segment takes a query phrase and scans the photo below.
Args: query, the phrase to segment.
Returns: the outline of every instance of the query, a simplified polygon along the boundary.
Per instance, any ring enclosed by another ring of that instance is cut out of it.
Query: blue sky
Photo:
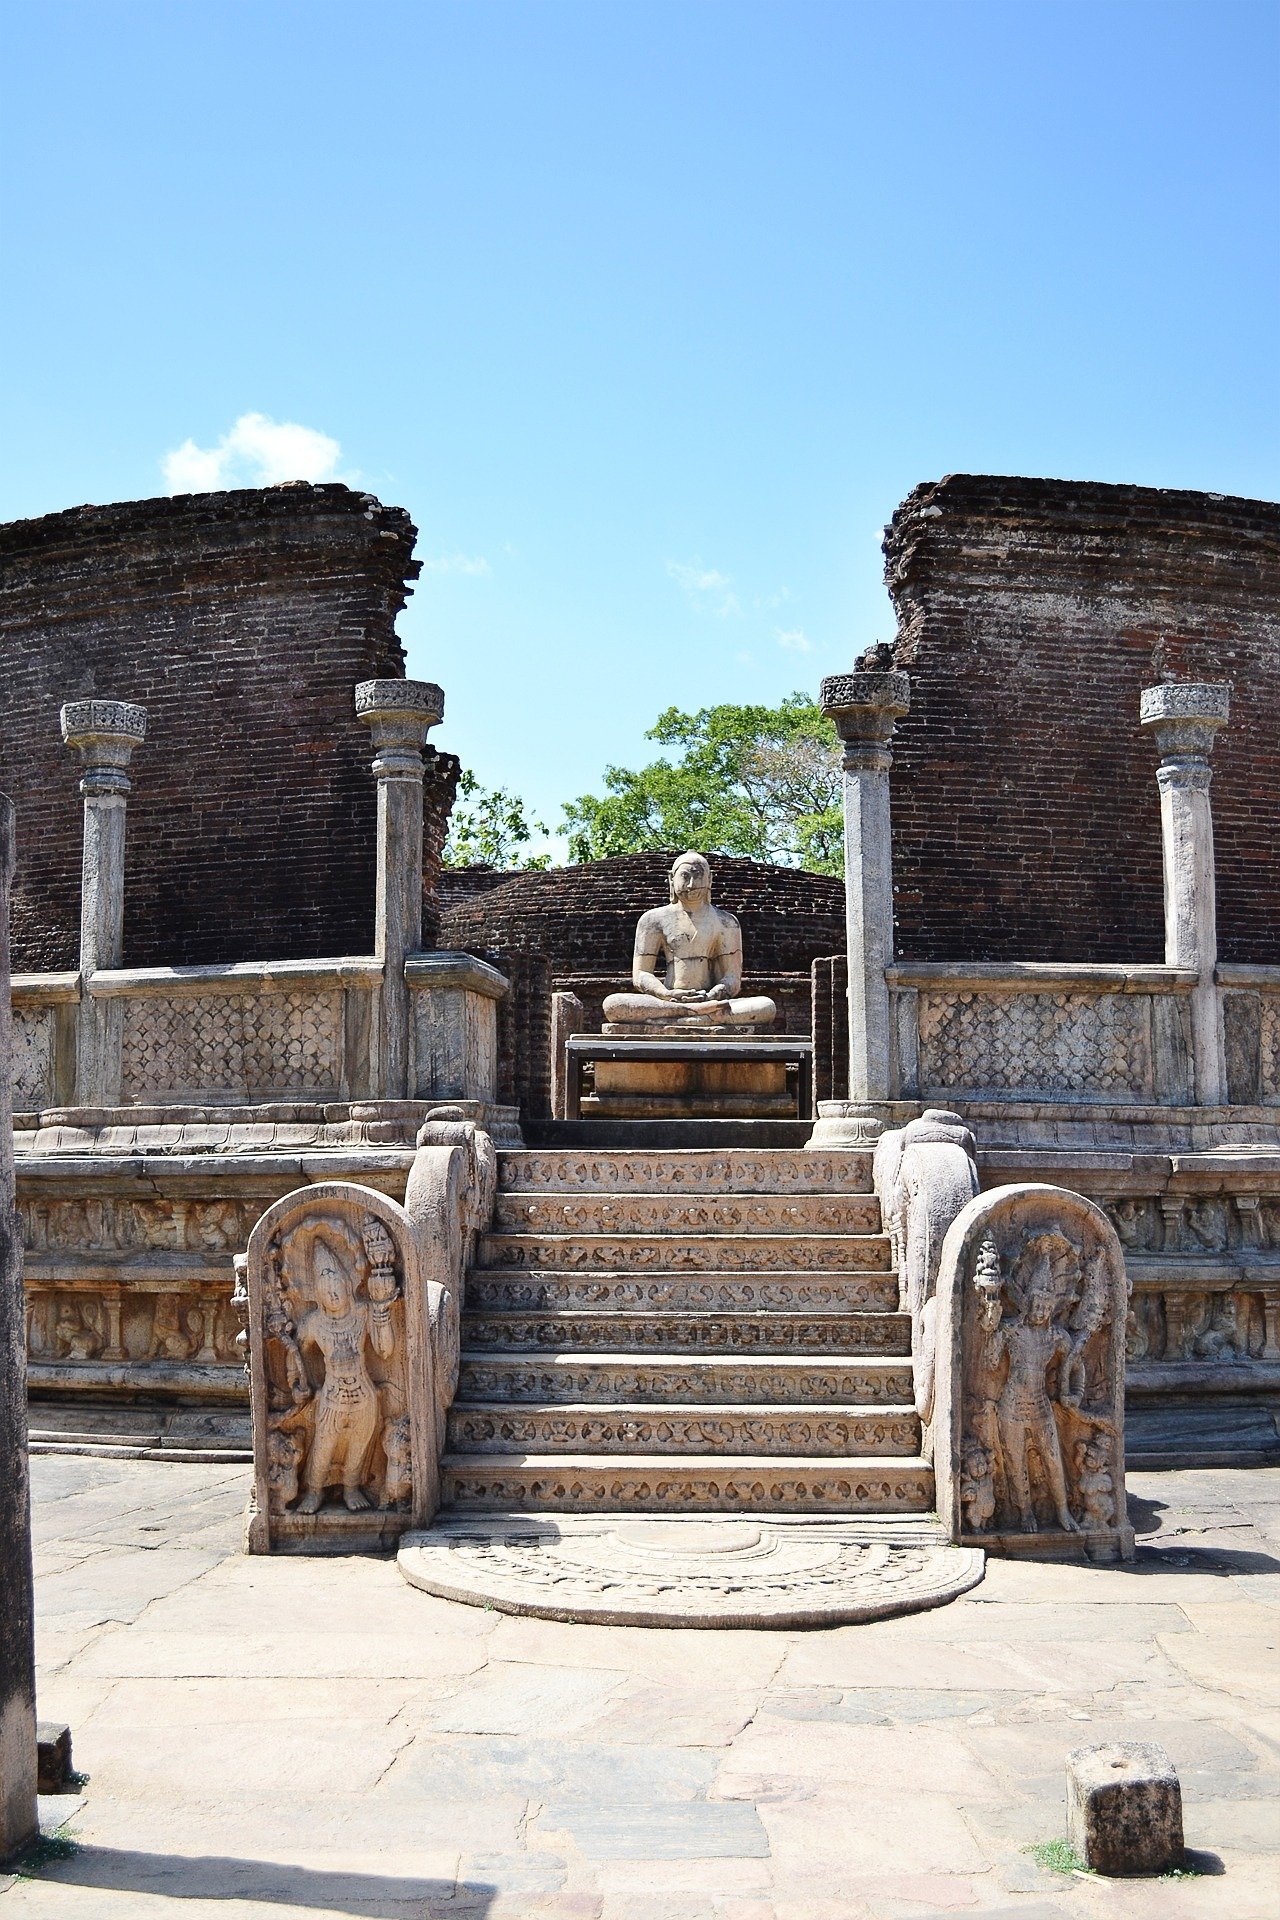
[[[882,523],[913,484],[957,469],[1091,478],[1274,496],[1280,481],[1277,208],[1280,6],[1237,0],[970,0],[775,0],[411,0],[90,0],[14,0],[4,32],[0,519],[223,480],[333,472],[411,510],[427,570],[402,622],[412,672],[445,685],[449,712],[436,740],[556,822],[560,800],[596,787],[606,760],[636,764],[659,709],[809,689],[892,627],[877,544]]]

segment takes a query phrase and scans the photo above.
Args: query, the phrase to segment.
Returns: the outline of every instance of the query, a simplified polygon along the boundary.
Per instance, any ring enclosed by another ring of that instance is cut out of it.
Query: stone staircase
[[[920,1427],[913,1409],[908,1317],[898,1311],[896,1281],[865,1154],[729,1148],[717,1150],[503,1151],[496,1216],[467,1280],[460,1379],[443,1466],[443,1498],[455,1511],[752,1512],[774,1515],[926,1515],[933,1509],[933,1473],[920,1457]]]

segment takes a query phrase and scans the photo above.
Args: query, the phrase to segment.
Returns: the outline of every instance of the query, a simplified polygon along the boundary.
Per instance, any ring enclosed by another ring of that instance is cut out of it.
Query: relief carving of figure
[[[1101,1254],[1091,1266],[1076,1243],[1060,1231],[1046,1229],[1031,1233],[1011,1257],[1003,1261],[990,1233],[979,1243],[971,1283],[978,1302],[967,1399],[969,1432],[961,1451],[960,1495],[968,1530],[978,1534],[992,1525],[1033,1533],[1041,1530],[1046,1505],[1060,1530],[1072,1533],[1112,1525],[1115,1516],[1111,1481],[1109,1450],[1101,1436],[1116,1432],[1108,1414],[1087,1404],[1091,1388],[1089,1344],[1108,1312]]]
[[[408,1421],[402,1383],[397,1375],[400,1292],[394,1240],[380,1220],[366,1214],[356,1230],[339,1216],[305,1221],[271,1251],[272,1286],[268,1293],[264,1323],[268,1425],[268,1479],[273,1505],[305,1514],[317,1513],[334,1487],[349,1512],[402,1503],[409,1495]]]
[[[1240,1303],[1234,1295],[1228,1293],[1217,1296],[1209,1305],[1207,1321],[1201,1332],[1194,1338],[1193,1353],[1196,1358],[1232,1362],[1247,1358],[1247,1331],[1241,1326]]]
[[[57,1357],[79,1361],[89,1361],[97,1358],[103,1348],[103,1339],[98,1329],[95,1309],[92,1303],[63,1300],[58,1307],[54,1330],[54,1350]]]
[[[1116,1200],[1108,1210],[1122,1245],[1130,1251],[1144,1250],[1154,1245],[1156,1234],[1152,1207],[1149,1200],[1125,1195]]]
[[[607,996],[603,1009],[607,1030],[678,1025],[757,1028],[774,1023],[776,1004],[766,996],[742,996],[742,938],[737,917],[711,904],[711,867],[704,855],[687,851],[674,862],[670,876],[670,903],[642,914],[635,935],[631,991]]]
[[[152,1324],[151,1357],[156,1359],[182,1361],[189,1359],[198,1345],[198,1336],[192,1334],[184,1300],[178,1295],[166,1293],[156,1296]]]
[[[1192,1241],[1202,1250],[1219,1253],[1227,1248],[1229,1237],[1227,1215],[1224,1203],[1215,1197],[1190,1202],[1187,1214],[1187,1223]]]

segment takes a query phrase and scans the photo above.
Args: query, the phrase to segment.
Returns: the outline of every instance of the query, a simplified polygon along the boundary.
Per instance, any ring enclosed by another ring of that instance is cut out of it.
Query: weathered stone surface
[[[576,1518],[568,1515],[549,1524],[512,1517],[459,1517],[402,1542],[397,1564],[411,1585],[443,1597],[516,1614],[589,1623],[677,1627],[798,1627],[880,1619],[941,1605],[978,1583],[984,1570],[981,1552],[947,1547],[934,1540],[841,1519],[789,1525],[727,1517],[695,1521]]]
[[[69,1725],[39,1720],[37,1728],[38,1768],[38,1789],[40,1794],[58,1794],[71,1788],[73,1771],[71,1730]]]
[[[35,1713],[34,1635],[29,1473],[25,1420],[26,1386],[21,1238],[16,1217],[10,1076],[9,945],[9,893],[15,865],[15,820],[12,802],[0,794],[0,1597],[0,1861],[9,1857],[31,1838],[36,1828],[37,1747]]]
[[[1087,1552],[1097,1558],[1133,1555],[1133,1536],[1125,1511],[1123,1429],[1124,1391],[1124,1326],[1128,1289],[1118,1235],[1099,1207],[1063,1189],[1025,1184],[997,1188],[970,1201],[955,1218],[943,1245],[937,1292],[937,1386],[932,1448],[939,1481],[939,1512],[954,1538],[972,1539],[1005,1551]]]
[[[1161,1873],[1180,1864],[1184,1847],[1181,1790],[1176,1769],[1164,1748],[1154,1743],[1116,1741],[1072,1751],[1067,1762],[1067,1837],[1088,1868],[1109,1875],[1136,1875]]]

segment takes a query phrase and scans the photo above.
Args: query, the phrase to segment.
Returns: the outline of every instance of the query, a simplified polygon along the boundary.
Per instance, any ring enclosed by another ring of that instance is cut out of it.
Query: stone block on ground
[[[71,1790],[73,1772],[71,1730],[66,1724],[49,1721],[37,1721],[38,1789],[39,1794],[57,1794]]]
[[[1071,1752],[1067,1765],[1067,1803],[1068,1841],[1089,1868],[1108,1875],[1140,1875],[1164,1872],[1180,1863],[1184,1849],[1180,1781],[1166,1750],[1156,1743],[1111,1742]]]

